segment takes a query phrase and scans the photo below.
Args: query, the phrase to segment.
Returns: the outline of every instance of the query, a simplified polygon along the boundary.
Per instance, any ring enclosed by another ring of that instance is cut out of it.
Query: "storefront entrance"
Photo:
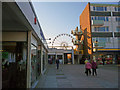
[[[70,53],[64,53],[64,64],[72,64],[72,54]]]

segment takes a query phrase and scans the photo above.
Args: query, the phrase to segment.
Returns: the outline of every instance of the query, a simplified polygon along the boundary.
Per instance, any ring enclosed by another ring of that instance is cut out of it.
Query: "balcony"
[[[72,30],[71,33],[72,34],[75,36],[78,35],[82,35],[82,30],[76,31],[77,30]]]
[[[76,55],[83,54],[83,50],[74,50],[74,54]]]
[[[83,44],[83,41],[77,40],[72,40],[72,41],[74,45],[78,45]]]
[[[91,23],[93,26],[103,26],[104,24],[104,20],[92,20]]]

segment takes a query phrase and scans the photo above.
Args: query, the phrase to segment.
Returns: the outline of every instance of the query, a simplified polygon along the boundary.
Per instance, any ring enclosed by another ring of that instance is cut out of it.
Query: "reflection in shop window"
[[[36,68],[37,66],[36,61],[37,63],[37,47],[33,45],[31,45],[31,77],[32,75],[31,80],[32,85],[35,81],[36,79],[37,72]]]

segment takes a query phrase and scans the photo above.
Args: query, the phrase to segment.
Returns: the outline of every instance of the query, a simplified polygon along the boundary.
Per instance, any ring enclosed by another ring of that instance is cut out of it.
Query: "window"
[[[107,7],[105,7],[105,11],[107,11]]]
[[[97,27],[95,27],[95,31],[97,31]]]
[[[106,21],[109,21],[108,17],[106,17]]]
[[[99,38],[99,42],[107,42],[107,38]]]
[[[98,20],[104,20],[105,22],[105,17],[98,17]]]
[[[120,21],[120,17],[116,17],[116,21]]]
[[[120,11],[120,7],[118,7],[118,11]]]
[[[105,32],[105,27],[100,27],[99,26],[98,31]]]
[[[110,38],[109,38],[107,38],[107,42],[109,42],[110,44],[111,40]]]
[[[95,16],[94,20],[95,19],[96,20],[100,20],[109,21],[108,17],[100,16]],[[93,21],[93,18],[92,19]]]
[[[104,8],[102,7],[96,7],[96,10],[99,11],[104,11]]]
[[[110,28],[106,27],[106,31],[109,31],[109,29]]]
[[[95,11],[95,7],[93,7],[94,12]]]
[[[97,20],[96,16],[95,19],[96,20]]]
[[[93,10],[96,11],[107,11],[107,7],[93,7]]]
[[[96,42],[95,38],[92,38],[93,43],[95,40]]]
[[[117,11],[117,7],[115,7],[115,11]]]
[[[120,11],[120,7],[115,7],[115,11]]]
[[[109,31],[109,27],[95,27],[94,30],[100,32],[108,32]]]
[[[119,32],[120,32],[120,27],[116,27],[116,31]]]
[[[93,17],[90,18],[93,20]]]

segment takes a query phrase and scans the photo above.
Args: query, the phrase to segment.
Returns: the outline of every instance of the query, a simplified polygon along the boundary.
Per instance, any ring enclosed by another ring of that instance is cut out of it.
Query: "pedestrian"
[[[86,70],[85,72],[87,76],[90,75],[91,75],[91,70],[92,66],[90,62],[88,62],[90,61],[86,62],[85,66]]]
[[[94,59],[92,62],[92,73],[93,77],[95,74],[97,77],[97,71],[96,70],[98,66],[97,65],[96,61]]]
[[[87,58],[86,57],[85,64],[88,62],[89,62]]]
[[[105,63],[105,57],[102,58],[103,66]]]
[[[59,69],[59,59],[58,57],[56,61],[57,69]]]

